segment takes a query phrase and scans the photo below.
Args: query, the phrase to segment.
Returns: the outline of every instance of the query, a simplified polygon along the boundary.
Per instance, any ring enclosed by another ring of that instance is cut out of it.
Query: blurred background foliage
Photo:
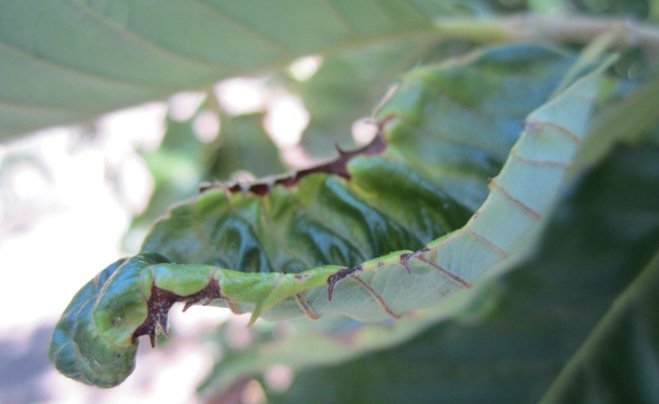
[[[228,321],[198,339],[212,344],[218,363],[199,391],[208,402],[331,402],[336,403],[453,402],[657,402],[659,395],[659,320],[656,313],[659,267],[656,256],[659,239],[659,122],[644,122],[630,144],[617,147],[603,163],[575,184],[560,206],[536,253],[512,272],[483,286],[482,296],[461,309],[459,316],[414,330],[390,346],[377,346],[354,357],[340,355],[365,327],[351,320],[324,320],[309,330],[306,320],[275,324],[258,322],[243,340],[236,342],[236,321]],[[336,154],[336,146],[346,149],[365,143],[373,129],[367,122],[377,104],[402,74],[415,67],[460,56],[481,46],[480,42],[466,39],[401,39],[350,49],[325,57],[311,55],[279,70],[237,83],[231,79],[197,90],[187,101],[186,112],[180,114],[181,98],[171,98],[162,117],[163,133],[154,144],[136,144],[135,151],[152,179],[152,189],[143,205],[133,209],[119,173],[130,160],[106,161],[108,180],[133,216],[121,249],[130,253],[136,251],[150,225],[171,206],[197,195],[199,184],[208,181],[242,181],[304,167]],[[605,16],[656,25],[659,21],[659,0],[486,0],[480,1],[434,1],[436,15],[481,17],[517,13]],[[19,191],[15,173],[26,168],[47,185],[53,181],[41,154],[25,146],[21,131],[2,134],[0,153],[0,235],[9,236],[39,219],[34,210],[43,211],[49,199]],[[659,48],[624,47],[603,85],[606,101],[600,109],[624,115],[624,100],[631,94],[641,94],[632,108],[656,106]],[[93,119],[87,121],[68,143],[70,151],[102,138],[103,126]],[[292,108],[301,124],[287,127],[295,135],[286,139],[277,128],[274,110]],[[339,359],[317,363],[295,353],[322,350]],[[287,358],[278,364],[262,365],[259,358],[274,351]],[[304,351],[283,346],[286,342],[309,343],[312,331],[320,336]],[[257,92],[246,111],[239,108],[243,94]],[[579,52],[583,43],[560,43],[564,49]],[[385,334],[390,331],[390,323],[366,331]],[[36,116],[30,129],[40,128],[41,118]],[[160,99],[169,93],[153,94]]]

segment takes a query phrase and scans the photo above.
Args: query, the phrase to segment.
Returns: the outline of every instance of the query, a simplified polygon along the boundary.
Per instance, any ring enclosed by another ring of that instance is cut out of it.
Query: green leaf
[[[305,129],[302,140],[305,150],[315,155],[327,154],[337,143],[343,148],[357,147],[349,129],[352,122],[360,118],[372,116],[374,106],[390,85],[412,66],[427,62],[437,53],[437,40],[430,40],[406,40],[378,45],[336,55],[324,61],[318,71],[307,81],[291,85],[292,89],[297,89],[311,117],[308,127]]]
[[[659,315],[656,309],[659,305],[659,249],[653,260],[641,271],[636,279],[621,293],[577,352],[566,365],[543,397],[543,402],[623,402],[653,402],[659,395],[659,369],[656,364],[659,353]]]
[[[327,312],[342,313],[371,321],[427,305],[453,290],[467,286],[482,268],[501,263],[516,253],[517,234],[512,230],[504,237],[496,234],[501,228],[483,219],[416,254],[411,253],[437,237],[461,226],[470,212],[453,201],[469,201],[479,186],[481,193],[474,207],[485,197],[485,181],[497,171],[492,161],[505,158],[512,140],[504,128],[494,132],[499,138],[481,136],[487,123],[505,125],[508,115],[498,121],[488,113],[487,107],[502,108],[502,97],[497,69],[512,62],[510,49],[483,55],[475,65],[494,70],[492,82],[484,81],[461,94],[464,99],[446,101],[439,89],[450,91],[452,83],[476,78],[474,69],[449,67],[415,71],[381,112],[395,117],[384,134],[388,149],[378,156],[356,158],[349,163],[350,181],[320,174],[307,177],[292,188],[275,186],[267,196],[221,192],[207,192],[195,203],[180,206],[171,212],[169,218],[157,224],[141,250],[159,252],[178,264],[197,264],[187,270],[208,273],[215,267],[265,273],[258,276],[231,274],[255,286],[236,297],[225,291],[226,305],[276,318],[305,314],[315,317]],[[506,220],[506,215],[513,215],[521,233],[541,222],[542,212],[549,210],[552,197],[570,158],[561,156],[559,150],[565,147],[570,155],[576,150],[572,132],[584,134],[588,105],[583,102],[595,88],[578,87],[572,91],[582,91],[579,97],[562,97],[571,109],[566,121],[557,123],[559,131],[549,129],[544,120],[562,119],[559,101],[540,110],[529,121],[531,143],[520,143],[516,157],[508,164],[524,167],[521,171],[545,177],[551,186],[544,192],[516,187],[504,168],[490,200],[484,204],[480,216],[488,209],[498,212],[488,220]],[[535,164],[534,149],[536,140],[550,141],[557,154],[549,163]],[[452,115],[454,122],[474,118],[474,110],[464,107],[470,102],[484,109],[483,127],[476,120],[459,135],[453,131],[458,125],[443,117]],[[339,279],[351,272],[360,272],[359,282],[330,282],[337,299],[330,301],[323,287],[330,274]],[[443,248],[476,257],[479,261],[444,262],[435,255]],[[445,284],[440,294],[417,289],[415,285]],[[523,194],[531,191],[534,199],[526,206]],[[553,57],[551,52],[537,48],[544,58]],[[421,271],[416,278],[406,274],[418,267]],[[300,272],[310,267],[329,264],[314,271]],[[384,303],[389,294],[396,297],[396,302]],[[487,83],[493,93],[483,97]],[[528,49],[518,49],[519,54],[529,54]],[[354,298],[360,295],[361,304],[355,304]],[[538,59],[528,56],[531,63],[538,63]],[[520,68],[520,58],[515,58],[516,67]],[[522,80],[529,80],[526,69]],[[389,290],[392,282],[400,286]],[[593,85],[592,79],[581,85]],[[268,310],[279,302],[278,309]],[[428,137],[434,131],[439,137]]]
[[[596,138],[598,142],[593,142],[590,147],[582,149],[576,158],[575,163],[571,168],[572,173],[579,173],[584,166],[591,165],[598,160],[604,157],[615,142],[624,141],[632,143],[640,141],[646,137],[652,136],[652,132],[647,132],[658,123],[656,111],[659,107],[659,79],[655,78],[639,85],[623,98],[607,104],[597,115],[591,127],[589,136]]]
[[[110,387],[121,383],[134,369],[134,359],[137,346],[130,341],[125,335],[121,344],[116,343],[117,332],[125,334],[125,329],[117,330],[112,323],[132,323],[132,327],[138,327],[143,321],[147,308],[142,305],[131,305],[136,299],[141,300],[142,291],[134,279],[149,274],[139,270],[147,265],[163,261],[163,257],[155,255],[143,255],[129,260],[122,259],[109,266],[77,293],[55,329],[49,351],[49,358],[56,363],[58,370],[65,375],[74,379],[101,387]],[[107,295],[104,306],[115,309],[98,316],[91,315],[98,307],[97,297],[102,288],[112,284],[116,285]],[[103,331],[108,331],[115,339],[108,339]],[[123,273],[116,273],[119,268],[123,269]]]
[[[289,390],[283,395],[271,394],[268,402],[303,403],[395,403],[404,402],[427,403],[445,402],[458,403],[488,402],[493,403],[554,402],[654,402],[657,396],[657,357],[659,353],[659,320],[656,309],[659,286],[657,259],[659,232],[659,147],[645,144],[634,148],[620,147],[602,164],[575,184],[552,218],[536,252],[513,270],[483,286],[488,304],[483,310],[439,323],[400,346],[372,353],[338,365],[331,364],[297,373]],[[281,358],[280,364],[288,364],[288,358]],[[346,350],[353,349],[352,343],[346,343]]]
[[[204,157],[207,172],[209,179],[218,179],[227,180],[237,171],[246,169],[255,176],[265,176],[275,172],[280,172],[285,168],[280,159],[278,149],[263,128],[264,113],[255,113],[233,116],[223,115],[221,123],[221,129],[218,139],[211,144]]]
[[[223,393],[233,385],[248,377],[258,376],[279,365],[284,365],[297,373],[311,367],[336,365],[363,355],[369,352],[394,347],[417,335],[438,322],[459,314],[463,319],[479,316],[497,301],[495,294],[480,292],[489,284],[482,282],[477,284],[472,292],[452,295],[439,305],[428,309],[415,311],[414,315],[402,317],[394,322],[364,323],[341,317],[327,317],[311,322],[300,320],[291,320],[283,324],[279,323],[275,339],[270,332],[270,323],[260,322],[254,325],[255,342],[247,347],[236,349],[223,343],[226,339],[226,327],[220,327],[218,334],[208,340],[221,344],[222,356],[198,389],[207,397]]]
[[[0,136],[24,132],[52,125],[86,120],[100,113],[153,99],[159,99],[183,89],[202,88],[222,78],[258,73],[284,66],[298,57],[310,54],[334,54],[344,50],[407,37],[438,36],[432,19],[440,14],[446,16],[458,11],[438,1],[394,0],[366,2],[310,0],[304,1],[288,0],[249,5],[238,2],[207,0],[189,2],[155,1],[142,2],[69,0],[64,2],[48,0],[9,0],[0,3],[0,75],[3,79],[0,85]]]
[[[193,197],[197,191],[199,182],[203,180],[203,174],[205,170],[202,155],[207,146],[195,136],[193,126],[193,118],[181,122],[166,118],[166,129],[163,140],[159,148],[141,153],[154,181],[154,188],[148,204],[143,212],[134,218],[124,239],[129,244],[129,250],[134,250],[130,245],[133,240],[139,237],[138,246],[152,224],[158,218],[167,212],[170,206],[179,201]]]
[[[96,323],[89,340],[100,338],[121,350],[134,346],[139,335],[149,334],[153,342],[158,329],[166,329],[166,313],[174,302],[215,304],[273,319],[341,314],[369,321],[384,319],[438,303],[448,294],[469,286],[483,272],[507,268],[530,249],[563,185],[561,180],[584,139],[599,71],[583,78],[529,115],[523,133],[498,176],[489,181],[508,154],[523,115],[549,95],[566,67],[566,59],[555,52],[540,47],[516,46],[486,51],[461,60],[415,70],[405,77],[396,93],[382,109],[381,136],[356,156],[346,152],[333,164],[275,181],[269,192],[262,195],[268,184],[253,184],[237,194],[228,189],[209,190],[195,201],[176,207],[167,218],[157,224],[138,255],[118,268],[95,297],[85,294],[71,302],[70,312],[96,298],[93,310],[84,312],[78,323]],[[101,368],[87,369],[84,365],[90,358],[81,359],[82,381],[106,380],[115,367],[103,368],[102,358],[91,357]],[[70,317],[65,316],[57,331],[61,335],[53,346],[87,344],[83,336],[70,333]],[[466,225],[458,230],[486,194],[486,182],[490,184],[492,192]],[[70,354],[63,360],[51,355],[58,366],[72,367]],[[127,373],[113,378],[120,381]]]
[[[154,180],[154,190],[146,209],[132,221],[130,229],[125,239],[128,243],[139,236],[139,246],[149,227],[175,203],[194,197],[198,192],[200,182],[218,179],[228,180],[236,171],[249,167],[254,175],[264,175],[284,169],[276,147],[262,127],[263,112],[235,116],[223,115],[219,134],[210,144],[204,143],[195,136],[194,123],[202,112],[207,112],[210,102],[204,102],[188,120],[178,121],[166,118],[166,130],[163,141],[158,149],[142,153]]]

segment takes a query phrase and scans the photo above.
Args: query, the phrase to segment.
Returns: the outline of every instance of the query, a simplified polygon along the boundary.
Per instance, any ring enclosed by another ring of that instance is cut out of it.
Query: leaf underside
[[[659,147],[641,143],[638,147],[619,147],[603,163],[576,183],[558,207],[542,237],[540,248],[516,268],[486,285],[483,295],[486,302],[477,304],[475,312],[437,323],[396,347],[379,350],[339,363],[328,361],[296,373],[293,383],[285,393],[272,392],[267,401],[274,403],[426,403],[448,402],[455,403],[553,403],[560,402],[615,403],[624,402],[651,403],[656,401],[659,376],[656,365],[659,357],[659,331],[657,317],[659,214]],[[298,363],[309,364],[305,356],[324,349],[328,357],[339,356],[370,337],[356,333],[349,340],[338,330],[321,338],[299,338],[252,347],[247,355],[231,357],[221,363],[207,386],[206,394],[211,394],[235,378],[264,372],[275,364],[300,368]],[[399,332],[382,327],[382,332]],[[321,346],[308,346],[320,342]]]
[[[32,0],[8,0],[0,3],[0,114],[0,138],[58,124],[73,123],[89,119],[107,111],[165,97],[178,91],[209,86],[218,80],[239,75],[250,75],[282,67],[296,58],[313,53],[332,54],[351,48],[408,37],[439,36],[432,19],[439,15],[450,16],[456,11],[438,2],[411,0],[393,0],[369,2],[310,0],[302,2],[288,0],[255,5],[213,0],[186,2],[157,1],[153,2],[72,0],[63,2]]]
[[[194,200],[174,208],[166,218],[155,224],[138,255],[108,268],[75,296],[55,332],[50,355],[62,373],[87,383],[108,387],[120,383],[132,370],[137,337],[147,333],[153,341],[159,329],[166,330],[167,310],[176,302],[214,304],[272,319],[343,314],[368,322],[399,317],[412,310],[436,304],[452,292],[469,287],[487,269],[506,268],[528,249],[552,208],[572,160],[584,142],[598,74],[586,76],[547,102],[572,60],[555,50],[533,46],[510,46],[477,53],[468,58],[413,70],[402,79],[398,89],[379,111],[381,147],[367,149],[369,153],[346,154],[339,175],[328,169],[311,170],[307,175],[267,181],[254,188],[268,192],[251,192],[249,186],[208,190]]]

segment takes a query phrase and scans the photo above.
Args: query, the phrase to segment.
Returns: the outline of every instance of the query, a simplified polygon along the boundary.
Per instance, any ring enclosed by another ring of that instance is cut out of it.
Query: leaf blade
[[[102,112],[163,97],[183,89],[198,88],[226,77],[262,72],[286,65],[295,58],[311,53],[330,53],[379,41],[417,33],[433,35],[432,14],[422,15],[404,1],[388,1],[385,8],[396,7],[400,19],[395,20],[376,3],[366,3],[358,7],[352,3],[341,3],[341,12],[332,9],[332,2],[317,0],[302,3],[289,1],[251,7],[214,1],[176,2],[95,2],[71,0],[62,3],[49,1],[5,1],[0,6],[0,72],[5,79],[0,88],[0,116],[14,117],[0,128],[3,137],[43,127],[88,119]],[[376,26],[361,25],[359,30],[353,30],[342,17],[345,13],[355,15],[367,14]],[[39,120],[31,122],[29,112],[34,109],[47,111]]]
[[[311,397],[320,402],[338,402],[391,403],[406,400],[423,403],[446,401],[461,403],[486,401],[495,403],[536,402],[543,398],[588,400],[588,391],[606,394],[631,388],[653,390],[653,377],[640,377],[638,369],[620,368],[596,385],[592,377],[602,375],[593,358],[576,369],[563,367],[568,360],[583,360],[585,355],[575,353],[589,345],[594,327],[609,316],[608,311],[620,308],[615,302],[653,268],[650,263],[656,254],[656,241],[659,234],[659,210],[645,191],[657,189],[657,147],[645,144],[638,147],[619,147],[592,171],[576,181],[548,225],[538,250],[516,268],[484,286],[483,298],[490,303],[475,312],[468,312],[436,324],[399,346],[369,353],[338,365],[327,363],[297,373],[290,390],[285,393],[270,392],[268,399],[273,402],[306,403]],[[548,395],[561,372],[570,374],[577,369],[581,378],[570,377],[568,385],[576,395]],[[630,350],[597,349],[598,360],[627,362]],[[644,330],[656,330],[655,312],[651,309],[625,318],[625,322],[645,321]],[[657,283],[642,282],[649,292],[637,297],[649,303],[656,295]],[[639,329],[627,327],[615,332],[619,335]],[[622,342],[623,346],[634,345],[638,338]],[[651,360],[650,351],[645,351],[645,360]],[[212,386],[205,393],[211,395],[216,391]],[[634,399],[631,395],[617,399]]]
[[[416,142],[408,142],[410,118],[401,119],[394,116],[381,122],[387,147],[381,155],[366,154],[346,162],[350,179],[336,178],[323,172],[303,177],[292,187],[274,186],[269,194],[263,195],[216,190],[204,193],[198,200],[179,206],[157,225],[145,242],[141,253],[122,266],[95,296],[94,310],[85,312],[80,322],[100,324],[99,335],[118,348],[135,345],[137,336],[148,334],[154,342],[158,327],[166,329],[166,313],[175,301],[190,304],[210,301],[214,304],[274,319],[307,316],[314,318],[329,314],[341,314],[367,321],[379,321],[438,303],[455,291],[469,287],[476,278],[493,267],[507,269],[534,245],[534,235],[540,231],[561,190],[568,165],[530,164],[522,159],[509,158],[497,179],[499,184],[465,226],[457,230],[435,227],[434,231],[445,235],[423,247],[427,240],[415,240],[411,232],[358,197],[359,179],[351,168],[375,159],[417,167],[404,158],[406,148],[417,148]],[[576,82],[563,93],[531,114],[526,129],[515,148],[523,149],[529,141],[542,136],[562,140],[564,146],[551,150],[569,163],[586,135],[585,129],[600,69]],[[420,175],[441,198],[440,210],[449,211],[453,204],[467,219],[470,214],[436,184],[440,181],[428,174],[438,169],[435,155],[420,156],[433,162]],[[504,63],[518,64],[506,47],[486,52],[465,62],[487,65],[504,55]],[[281,252],[287,242],[297,254],[320,267],[305,270],[304,265],[290,266],[297,258]],[[269,217],[292,238],[284,243],[277,236],[263,219]],[[495,156],[505,147],[485,137],[482,146]],[[528,183],[529,172],[543,181],[535,191]],[[395,176],[388,176],[382,187],[396,187]],[[494,131],[503,143],[510,135],[504,130]],[[419,204],[411,198],[403,208],[415,210]],[[410,100],[409,94],[401,91],[403,106]],[[303,221],[300,208],[313,213]],[[58,328],[66,334],[67,319]],[[527,48],[518,47],[516,51],[525,55]],[[450,63],[437,68],[451,71]],[[409,179],[404,174],[397,177],[404,183]],[[82,303],[75,299],[70,307],[74,308]],[[475,164],[484,164],[476,153]],[[93,372],[104,373],[102,365]],[[89,358],[82,358],[79,363],[83,366]],[[559,78],[549,74],[548,82]],[[511,226],[501,226],[514,218]],[[419,110],[410,112],[420,118]],[[395,131],[404,126],[408,132]],[[87,343],[73,339],[72,344]],[[421,248],[413,252],[405,247]],[[521,215],[529,216],[523,224]],[[496,98],[496,90],[489,95]],[[462,192],[459,187],[451,192]]]

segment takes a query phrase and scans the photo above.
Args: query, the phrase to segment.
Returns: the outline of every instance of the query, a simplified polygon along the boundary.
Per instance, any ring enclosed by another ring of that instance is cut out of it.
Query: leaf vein
[[[357,282],[373,299],[385,312],[395,319],[399,319],[401,316],[393,311],[385,301],[383,297],[378,292],[374,290],[372,286],[365,282],[365,281],[354,274],[350,274],[350,278]]]
[[[467,232],[471,237],[485,245],[494,251],[503,258],[507,258],[508,254],[505,250],[486,237],[476,232],[472,229],[468,228]]]
[[[570,164],[564,162],[547,160],[537,160],[528,158],[521,155],[514,150],[509,154],[517,160],[526,164],[533,165],[550,167],[561,168],[566,168],[570,166]]]
[[[63,64],[51,59],[47,59],[36,55],[0,39],[0,46],[10,51],[20,55],[49,68],[71,74],[78,78],[81,76],[92,81],[124,87],[132,89],[141,88],[153,91],[157,91],[159,96],[167,93],[179,90],[171,87],[158,87],[134,81],[128,81],[112,76],[107,76],[99,73],[81,69],[81,68]]]
[[[71,4],[78,6],[83,11],[103,24],[111,29],[145,48],[149,48],[175,58],[183,61],[187,63],[202,66],[216,71],[224,67],[215,62],[208,60],[196,58],[188,54],[185,54],[163,45],[130,29],[126,26],[119,24],[106,16],[87,5],[77,0],[66,0]]]
[[[290,57],[295,53],[286,45],[278,41],[276,41],[272,38],[248,25],[229,16],[224,11],[201,0],[192,0],[200,6],[212,13],[219,18],[231,24],[237,28],[266,44],[270,46],[278,49]]]
[[[320,315],[319,315],[312,309],[310,305],[304,298],[300,293],[296,293],[295,296],[296,301],[301,309],[310,319],[315,320],[320,318]]]
[[[343,14],[338,8],[334,2],[334,0],[324,0],[331,12],[336,18],[350,33],[355,34],[359,36],[361,33],[357,31],[351,23],[347,20]]]
[[[540,213],[536,211],[526,204],[519,199],[510,194],[504,187],[500,185],[493,179],[488,182],[488,184],[492,189],[496,190],[502,194],[505,198],[525,212],[530,216],[537,220],[541,220],[543,217]]]
[[[556,129],[562,135],[577,145],[581,147],[582,142],[580,138],[573,132],[567,128],[555,122],[549,121],[532,121],[527,123],[527,128],[530,128],[532,130],[537,130],[539,127],[546,126]]]
[[[443,275],[455,283],[464,288],[469,288],[473,285],[469,282],[459,276],[444,268],[438,264],[428,259],[424,256],[420,254],[415,254],[413,257],[431,266],[439,271]]]

